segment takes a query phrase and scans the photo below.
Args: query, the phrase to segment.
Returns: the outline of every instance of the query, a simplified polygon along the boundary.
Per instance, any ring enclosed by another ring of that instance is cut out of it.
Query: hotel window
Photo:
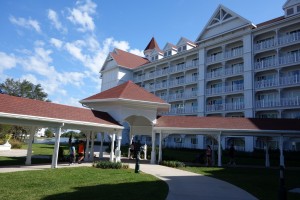
[[[183,46],[182,47],[182,51],[185,51],[187,48],[187,46],[185,45]]]
[[[164,52],[164,57],[167,57],[168,56],[168,52]]]
[[[297,13],[299,13],[300,11],[300,5],[298,5],[297,8]]]
[[[181,52],[182,48],[183,47],[178,47],[178,52]]]
[[[290,8],[288,9],[287,10],[287,16],[294,14],[294,8]]]
[[[198,144],[198,139],[194,137],[192,138],[191,139],[191,144]]]
[[[171,57],[171,50],[170,50],[167,52],[169,57],[170,55]]]

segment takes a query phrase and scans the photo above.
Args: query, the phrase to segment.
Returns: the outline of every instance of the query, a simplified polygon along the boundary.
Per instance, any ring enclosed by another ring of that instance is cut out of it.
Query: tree
[[[45,131],[45,135],[47,138],[51,138],[55,135],[53,133],[50,129],[46,129]]]
[[[16,81],[15,80],[11,78],[12,79],[7,78],[6,81],[0,84],[0,89],[1,93],[4,93],[13,96],[15,96],[27,98],[40,100],[45,101],[51,101],[47,99],[48,95],[48,94],[43,91],[43,89],[40,84],[38,84],[36,85],[26,80],[24,80],[21,82],[20,80]]]

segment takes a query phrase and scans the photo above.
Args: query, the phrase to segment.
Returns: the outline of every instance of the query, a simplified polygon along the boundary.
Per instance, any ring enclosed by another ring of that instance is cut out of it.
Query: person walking
[[[71,165],[75,163],[75,158],[76,152],[75,148],[74,143],[72,143],[69,148],[69,157],[70,155],[69,160],[69,165]]]
[[[82,140],[79,142],[78,149],[78,156],[79,154],[78,160],[78,164],[82,164],[81,163],[84,157],[84,143]]]
[[[212,164],[212,151],[210,145],[207,145],[206,154],[206,166],[211,166]]]
[[[229,149],[229,154],[230,160],[228,164],[231,165],[233,165],[234,167],[235,163],[235,149],[233,144],[231,144],[231,147]]]

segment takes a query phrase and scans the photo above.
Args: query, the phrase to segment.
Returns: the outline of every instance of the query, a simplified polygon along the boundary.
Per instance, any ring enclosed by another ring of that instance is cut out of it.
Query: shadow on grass
[[[188,171],[205,174],[207,176],[213,177],[218,179],[223,180],[237,186],[247,191],[255,196],[260,199],[278,199],[279,189],[279,168],[273,168],[269,169],[265,168],[235,167],[222,168],[188,167]],[[300,169],[286,169],[284,174],[285,176],[285,186],[287,191],[294,188],[300,188],[300,184],[299,180],[300,174]],[[287,192],[288,200],[293,200],[300,199],[300,194]]]
[[[0,167],[9,166],[23,166],[25,165],[26,157],[0,157]],[[31,161],[32,164],[47,164],[51,163],[51,159],[37,158],[32,158]]]
[[[52,195],[42,198],[42,200],[63,200],[68,199],[77,200],[87,199],[91,200],[106,199],[139,200],[143,199],[144,200],[165,200],[168,193],[168,187],[166,184],[162,185],[161,182],[153,181],[149,182],[126,183],[116,184],[107,184],[91,186],[71,188],[76,191],[65,193],[61,193]]]

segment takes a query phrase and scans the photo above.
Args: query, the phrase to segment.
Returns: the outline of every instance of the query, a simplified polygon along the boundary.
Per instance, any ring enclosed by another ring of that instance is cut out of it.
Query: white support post
[[[279,143],[280,153],[280,166],[286,167],[285,166],[284,162],[283,147],[283,136],[281,135],[279,139]]]
[[[52,159],[52,163],[51,168],[57,168],[58,155],[60,142],[61,130],[61,129],[64,125],[63,123],[61,126],[56,129],[55,138],[55,145],[53,154]]]
[[[214,143],[215,136],[213,136],[212,143],[212,153],[211,151],[212,155],[211,165],[213,165],[214,167],[215,163],[215,149],[214,145],[215,141]]]
[[[117,138],[117,146],[115,154],[116,156],[115,161],[117,162],[121,162],[121,147],[122,133],[121,131],[118,131]]]
[[[218,166],[221,167],[222,165],[222,156],[221,141],[221,131],[220,134],[218,136]]]
[[[160,131],[159,138],[159,149],[158,162],[159,164],[162,160],[162,131]]]
[[[269,144],[267,140],[266,139],[265,152],[265,167],[268,168],[270,167],[269,152]]]
[[[114,146],[115,138],[115,134],[114,133],[110,135],[111,139],[111,145],[110,160],[112,162],[114,162],[114,156],[115,158],[114,151]]]
[[[30,133],[30,135],[28,141],[27,155],[26,158],[25,165],[31,165],[32,149],[32,144],[34,137],[35,134],[37,129],[36,127],[31,127],[27,129]]]
[[[91,132],[93,131],[89,132],[86,134],[86,141],[85,152],[84,161],[89,161],[90,148],[89,147]]]
[[[100,147],[99,158],[103,158],[103,146],[104,136],[104,132],[102,132],[101,135],[101,143]]]
[[[153,129],[152,131],[152,148],[151,155],[151,159],[150,163],[152,164],[156,164],[156,158],[155,145],[156,147],[155,142],[155,135],[156,133]]]
[[[90,154],[89,161],[92,161],[90,162],[94,161],[94,147],[95,133],[93,130],[91,133],[91,145]]]

